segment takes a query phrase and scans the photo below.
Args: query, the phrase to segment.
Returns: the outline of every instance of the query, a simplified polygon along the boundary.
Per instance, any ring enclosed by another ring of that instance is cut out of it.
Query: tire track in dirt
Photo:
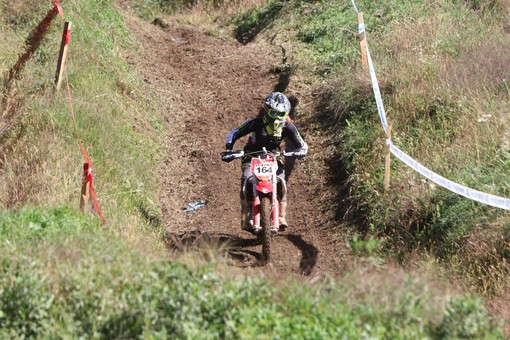
[[[197,243],[197,238],[211,242],[228,243],[233,247],[229,252],[236,266],[254,266],[261,251],[261,245],[254,245],[254,237],[240,229],[240,207],[239,200],[240,162],[222,163],[219,154],[223,149],[227,133],[246,119],[256,115],[264,96],[278,85],[279,76],[276,72],[281,58],[281,49],[258,38],[248,45],[241,45],[233,40],[213,37],[201,28],[171,24],[163,28],[126,16],[130,29],[142,44],[144,49],[143,60],[130,60],[139,70],[145,82],[162,101],[161,115],[167,123],[169,133],[166,139],[160,174],[160,201],[166,233],[182,245],[186,241]],[[306,172],[311,170],[306,163],[314,160],[296,161],[289,183],[289,231],[277,236],[273,244],[273,262],[263,270],[278,274],[293,274],[315,277],[339,273],[344,265],[346,251],[343,245],[333,240],[328,230],[330,222],[318,207],[317,188],[306,181]],[[187,203],[205,200],[206,205],[194,212],[182,212]],[[242,148],[247,139],[243,138],[236,143],[236,148]],[[309,141],[312,153],[314,145]],[[295,123],[300,127],[300,122],[298,118]]]

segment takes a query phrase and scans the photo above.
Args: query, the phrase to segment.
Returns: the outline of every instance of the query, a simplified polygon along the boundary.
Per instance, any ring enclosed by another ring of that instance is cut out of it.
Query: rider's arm
[[[236,140],[242,137],[255,130],[256,126],[257,123],[259,119],[257,118],[253,118],[251,119],[246,121],[237,128],[231,130],[227,137],[226,142],[226,149],[230,151],[233,147]]]
[[[298,130],[294,124],[290,122],[287,122],[285,128],[286,131],[285,136],[288,137],[293,144],[297,149],[296,151],[299,151],[300,154],[305,155],[307,154],[308,150],[308,146],[301,136]]]

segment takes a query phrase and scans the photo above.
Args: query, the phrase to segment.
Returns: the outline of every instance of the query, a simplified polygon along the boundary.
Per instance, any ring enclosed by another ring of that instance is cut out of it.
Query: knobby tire
[[[262,229],[261,233],[262,243],[262,261],[267,264],[271,258],[271,229],[270,231],[271,225],[271,199],[270,195],[261,195],[261,225]]]

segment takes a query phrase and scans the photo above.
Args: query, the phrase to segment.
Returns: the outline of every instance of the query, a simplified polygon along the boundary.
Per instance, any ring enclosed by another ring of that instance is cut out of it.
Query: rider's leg
[[[285,229],[288,227],[288,223],[286,219],[287,202],[280,201],[279,220],[279,224],[281,229]]]
[[[253,228],[252,207],[252,203],[250,198],[251,196],[249,192],[248,192],[249,188],[245,188],[244,186],[248,186],[246,179],[252,176],[251,168],[251,163],[243,163],[242,166],[241,189],[240,193],[241,211],[241,229],[251,231]],[[247,196],[246,198],[245,191],[249,194]]]
[[[251,231],[253,228],[252,209],[251,202],[245,201],[247,200],[242,200],[241,203],[241,229],[249,231]]]
[[[284,229],[288,227],[288,223],[286,219],[287,203],[287,188],[285,180],[285,174],[283,170],[281,173],[278,173],[279,181],[278,185],[279,199],[280,204],[279,205],[279,224],[281,229]]]

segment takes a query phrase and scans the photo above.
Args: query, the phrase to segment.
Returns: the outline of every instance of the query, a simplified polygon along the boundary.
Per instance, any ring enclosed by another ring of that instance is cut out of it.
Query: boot
[[[251,232],[253,231],[253,225],[252,210],[251,203],[246,201],[247,200],[243,200],[242,205],[241,229]]]
[[[286,216],[287,202],[282,202],[280,203],[279,218],[280,230],[285,230],[288,226],[288,224],[286,220]]]

